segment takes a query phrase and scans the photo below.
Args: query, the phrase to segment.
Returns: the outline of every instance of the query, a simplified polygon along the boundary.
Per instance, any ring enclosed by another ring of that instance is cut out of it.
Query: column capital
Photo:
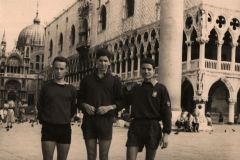
[[[209,40],[209,38],[199,37],[196,39],[200,44],[204,44],[208,42]]]
[[[206,103],[208,101],[208,97],[200,96],[194,96],[193,98],[196,103],[201,104],[199,103],[203,104],[201,103]]]
[[[229,104],[234,104],[238,101],[236,99],[230,98],[228,100]]]
[[[191,40],[187,40],[189,41],[185,41],[185,43],[187,46],[191,46],[192,42]]]
[[[237,47],[238,46],[238,42],[231,42],[231,47],[234,48],[232,47]]]
[[[223,40],[219,40],[218,42],[217,40],[217,44],[218,46],[223,45],[224,41]]]

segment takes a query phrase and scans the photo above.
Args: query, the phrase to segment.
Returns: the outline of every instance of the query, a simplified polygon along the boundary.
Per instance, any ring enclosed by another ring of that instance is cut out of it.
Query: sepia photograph
[[[239,160],[240,134],[240,0],[79,0],[0,0],[0,160],[178,160],[182,159],[191,160]]]

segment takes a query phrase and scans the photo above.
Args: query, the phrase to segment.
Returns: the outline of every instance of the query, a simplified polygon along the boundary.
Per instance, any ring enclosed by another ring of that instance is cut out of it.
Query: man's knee
[[[99,154],[99,159],[102,160],[108,160],[108,151],[101,151]]]
[[[155,149],[146,149],[146,160],[154,160],[155,159],[156,151]]]
[[[96,160],[96,159],[97,156],[96,151],[92,150],[88,150],[88,152],[87,150],[88,160]]]
[[[86,146],[87,150],[88,160],[96,160],[97,155],[96,146],[95,142],[93,141],[89,142],[91,141],[88,141]]]

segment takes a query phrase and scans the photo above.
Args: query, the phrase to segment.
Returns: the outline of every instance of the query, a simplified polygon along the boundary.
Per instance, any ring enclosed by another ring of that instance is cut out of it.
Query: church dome
[[[26,27],[21,31],[18,37],[17,46],[16,48],[20,50],[23,50],[26,45],[35,46],[44,46],[45,30],[43,25],[40,25],[40,19],[38,17],[38,12],[37,14],[33,21],[33,24]]]

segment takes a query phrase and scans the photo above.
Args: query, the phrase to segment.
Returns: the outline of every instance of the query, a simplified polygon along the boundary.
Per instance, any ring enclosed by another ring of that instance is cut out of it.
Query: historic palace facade
[[[240,11],[227,6],[215,6],[213,2],[197,0],[181,0],[172,2],[165,0],[98,0],[94,1],[88,0],[78,0],[50,23],[45,28],[45,38],[44,61],[46,62],[45,69],[45,74],[48,79],[52,79],[51,68],[51,63],[54,57],[61,55],[69,58],[70,64],[69,72],[66,78],[67,81],[78,87],[81,80],[85,75],[91,73],[95,66],[95,56],[94,49],[98,47],[106,47],[113,53],[113,57],[111,61],[111,68],[114,74],[119,75],[124,83],[129,87],[135,83],[141,81],[140,74],[140,62],[143,57],[152,57],[158,67],[156,75],[162,83],[166,85],[170,92],[170,96],[172,101],[173,110],[183,110],[192,111],[194,107],[201,105],[203,114],[204,112],[218,113],[223,112],[227,117],[225,121],[230,122],[234,122],[234,115],[240,114],[240,26],[239,22],[240,16]],[[237,5],[240,3],[236,1]]]

